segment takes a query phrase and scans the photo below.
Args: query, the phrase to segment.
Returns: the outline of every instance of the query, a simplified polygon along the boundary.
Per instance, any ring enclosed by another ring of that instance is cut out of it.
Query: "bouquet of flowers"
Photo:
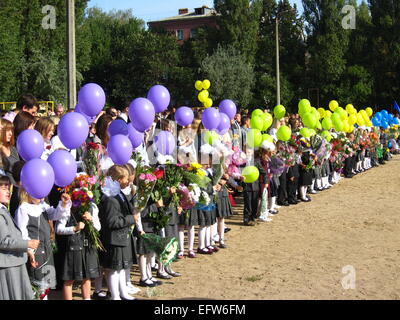
[[[86,173],[90,176],[98,176],[100,171],[99,165],[100,161],[101,154],[100,150],[101,146],[99,144],[95,143],[88,143],[84,145],[83,166]]]
[[[141,236],[149,249],[154,251],[159,258],[160,264],[161,262],[164,266],[168,266],[175,260],[178,250],[178,242],[176,238],[170,238],[168,237],[164,238],[157,235],[149,233],[150,234],[145,234]]]
[[[297,154],[296,154],[298,147],[295,147],[287,142],[282,142],[279,146],[277,156],[283,161],[284,161],[286,167],[290,167],[296,164],[297,162]],[[296,146],[300,145],[300,141],[296,142]]]
[[[195,184],[201,188],[206,190],[207,186],[211,181],[207,176],[206,178],[206,174],[204,170],[202,170],[202,165],[201,165],[197,163],[191,163],[190,166],[183,167],[187,169],[187,171],[185,170],[184,169],[183,173],[185,180],[190,184]]]
[[[239,168],[241,166],[245,165],[247,162],[247,158],[246,154],[242,151],[241,151],[239,147],[233,145],[232,150],[233,150],[233,154],[232,154],[227,158],[225,163],[228,168],[228,174],[234,178],[239,179],[241,175]]]
[[[161,179],[163,175],[163,171],[158,171],[154,172],[149,168],[142,167],[138,167],[137,182],[136,181],[137,191],[137,197],[136,210],[139,212],[145,209],[147,205],[149,199],[152,193],[157,181],[157,179]]]
[[[80,221],[84,222],[86,227],[83,230],[86,234],[88,238],[90,247],[103,251],[105,250],[100,240],[99,232],[94,226],[92,221],[88,221],[83,219],[83,215],[87,212],[89,212],[93,204],[99,203],[100,199],[100,194],[98,182],[96,176],[90,176],[85,174],[81,174],[76,177],[71,185],[66,187],[64,191],[71,196],[72,204],[71,214],[78,215],[76,221]]]
[[[200,189],[196,186],[195,188],[192,183],[191,187],[192,191],[190,191],[188,187],[187,187],[183,184],[181,184],[178,189],[177,191],[180,196],[180,205],[184,210],[188,210],[196,206],[196,202],[195,198],[197,190],[193,192],[194,188]]]

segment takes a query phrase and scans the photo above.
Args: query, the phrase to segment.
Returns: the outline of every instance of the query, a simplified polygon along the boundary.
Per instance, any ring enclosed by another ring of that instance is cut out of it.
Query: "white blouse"
[[[40,217],[44,210],[47,213],[49,220],[57,220],[61,219],[64,215],[69,215],[72,204],[70,200],[66,208],[61,207],[61,200],[55,209],[44,201],[38,204],[31,204],[25,202],[19,206],[15,214],[15,220],[18,227],[21,231],[23,239],[26,240],[31,240],[28,232],[27,228],[29,221],[29,216],[36,217]]]
[[[65,215],[60,219],[58,221],[56,227],[56,233],[60,235],[71,235],[75,233],[74,229],[75,227],[74,226],[68,227],[66,227],[67,224],[71,214],[69,211],[69,214]],[[92,213],[91,213],[93,220],[92,219],[93,224],[96,229],[96,230],[100,231],[101,227],[100,221],[99,218],[99,210],[96,204],[92,203],[91,205],[92,209]]]

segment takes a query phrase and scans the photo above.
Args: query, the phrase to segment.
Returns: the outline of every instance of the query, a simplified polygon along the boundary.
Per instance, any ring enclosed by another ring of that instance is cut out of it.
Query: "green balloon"
[[[324,131],[321,133],[321,137],[325,138],[328,142],[330,142],[332,138],[332,136],[330,132],[328,131]]]
[[[304,114],[311,111],[311,104],[309,100],[307,99],[301,99],[298,105],[298,110],[300,115]]]
[[[341,121],[341,118],[339,113],[333,113],[331,117],[331,119],[334,126],[335,122],[340,121]]]
[[[253,117],[262,115],[264,112],[260,109],[256,109],[252,112],[251,116],[253,119]]]
[[[242,176],[245,178],[244,182],[247,183],[252,183],[258,180],[259,176],[259,170],[254,166],[248,166],[244,168],[242,172]]]
[[[265,141],[271,142],[273,143],[274,142],[273,137],[268,134],[264,134],[262,135],[262,139],[263,143]]]
[[[260,116],[253,116],[250,122],[251,128],[253,129],[257,129],[261,131],[263,129],[264,123],[263,118]]]
[[[344,124],[342,120],[338,120],[333,122],[335,130],[338,132],[343,131],[344,127]]]
[[[277,132],[277,138],[282,141],[288,141],[290,139],[291,135],[291,130],[288,126],[284,125],[280,127]]]
[[[263,120],[264,121],[262,131],[266,131],[272,124],[273,122],[273,118],[271,114],[269,113],[263,113],[261,116],[261,117]]]
[[[320,121],[317,121],[316,128],[320,130],[322,129],[322,126]]]
[[[317,119],[314,113],[308,112],[309,113],[305,113],[302,118],[303,122],[304,125],[309,128],[315,128],[316,126]]]
[[[220,140],[220,137],[217,132],[213,131],[206,131],[204,135],[204,142],[208,144],[213,145],[215,141]]]
[[[316,131],[313,129],[309,129],[310,135],[310,137],[316,135]]]
[[[309,138],[311,136],[310,132],[308,128],[304,128],[300,129],[300,134],[305,138]]]
[[[329,130],[331,129],[333,124],[331,118],[325,118],[322,122],[322,126],[325,130]]]
[[[286,112],[286,110],[284,106],[283,105],[279,105],[274,108],[274,115],[276,119],[281,119],[285,116]]]
[[[260,130],[256,129],[250,129],[247,134],[247,143],[249,147],[253,148],[257,148],[261,146],[262,142],[262,135]]]

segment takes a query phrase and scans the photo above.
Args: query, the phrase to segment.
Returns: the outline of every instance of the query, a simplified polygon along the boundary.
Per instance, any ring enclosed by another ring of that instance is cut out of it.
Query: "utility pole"
[[[77,101],[76,86],[76,56],[75,33],[75,0],[66,0],[67,4],[67,32],[68,60],[67,64],[68,68],[68,109],[71,109],[75,107]]]
[[[280,61],[279,54],[280,56],[279,49],[279,16],[284,13],[292,11],[293,9],[291,10],[286,10],[279,12],[277,12],[276,17],[276,64],[276,68],[277,88],[277,105],[280,105],[281,103],[281,99],[280,80]]]
[[[279,16],[277,13],[276,20],[276,68],[277,88],[277,105],[280,105],[281,103],[280,88],[280,69],[279,50]]]

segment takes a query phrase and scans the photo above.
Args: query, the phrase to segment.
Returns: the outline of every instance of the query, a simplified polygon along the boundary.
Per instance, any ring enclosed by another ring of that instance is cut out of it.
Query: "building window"
[[[193,39],[197,37],[198,31],[197,29],[191,29],[190,34],[190,38]]]
[[[178,40],[183,40],[184,38],[184,34],[183,30],[176,30],[176,36]]]

